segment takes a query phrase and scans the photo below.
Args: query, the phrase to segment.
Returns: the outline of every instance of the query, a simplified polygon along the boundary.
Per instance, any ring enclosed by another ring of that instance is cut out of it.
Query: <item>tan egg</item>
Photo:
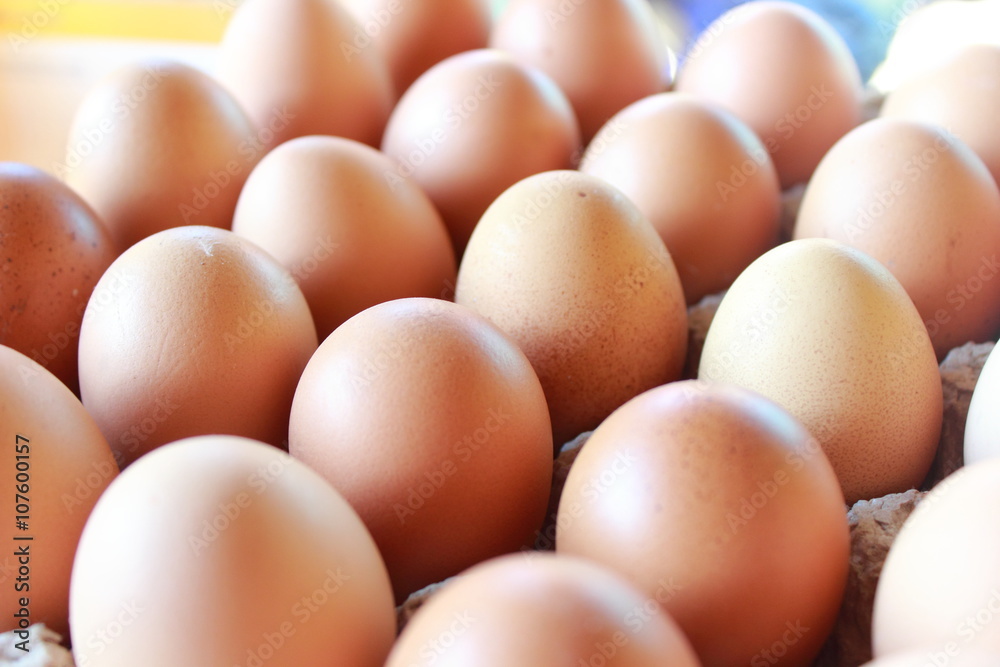
[[[389,69],[397,93],[402,94],[424,72],[443,59],[462,52],[487,47],[492,20],[489,0],[421,0],[414,2],[407,0],[344,0],[344,4],[353,14],[358,24],[354,31],[351,46],[360,51],[373,47],[382,57]]]
[[[703,297],[726,289],[743,269],[777,242],[782,192],[768,152],[752,130],[730,113],[687,94],[666,93],[644,99],[617,113],[588,146],[580,170],[608,181],[630,198],[653,225],[665,243],[678,270],[688,304],[696,303]]]
[[[193,435],[226,434],[247,436],[280,446],[286,441],[289,410],[298,378],[318,343],[306,300],[291,275],[259,247],[228,231],[205,227],[185,227],[164,231],[133,246],[114,262],[97,285],[85,311],[80,340],[80,375],[82,399],[123,466],[164,443]]]
[[[860,122],[862,86],[857,66],[845,42],[827,22],[810,10],[790,2],[764,1],[739,6],[724,14],[706,29],[687,53],[678,73],[675,87],[677,91],[695,94],[719,104],[742,119],[759,135],[776,166],[783,188],[806,182],[829,147]]]
[[[183,225],[205,225],[229,229],[240,189],[255,163],[264,152],[249,119],[232,96],[210,77],[188,66],[170,61],[152,60],[125,67],[102,81],[88,93],[75,115],[69,137],[65,164],[56,166],[56,172],[91,205],[107,225],[120,252],[144,238],[162,230]]]
[[[70,610],[74,656],[78,665],[92,667],[262,665],[288,667],[333,663],[345,667],[381,667],[395,636],[395,616],[387,573],[369,533],[344,499],[315,473],[285,453],[259,442],[230,436],[203,436],[169,444],[132,465],[106,490],[87,523],[73,567]]]
[[[295,394],[290,425],[290,453],[323,475],[352,504],[370,530],[383,555],[399,602],[412,592],[491,557],[516,550],[531,542],[543,519],[549,498],[553,462],[551,431],[543,393],[532,367],[517,346],[487,321],[461,306],[435,299],[402,299],[375,306],[350,319],[323,342],[304,372]]]
[[[0,477],[0,493],[3,497],[4,548],[0,556],[0,600],[1,628],[24,632],[31,624],[42,623],[66,637],[68,630],[68,611],[71,567],[84,524],[99,496],[119,472],[110,448],[94,422],[73,393],[45,368],[13,349],[0,345],[0,433],[3,439],[2,473]],[[16,637],[17,643],[26,640],[26,633]]]
[[[75,392],[79,391],[77,360],[79,331],[87,301],[95,285],[117,254],[111,237],[92,209],[75,193],[54,177],[26,165],[0,162],[0,343],[25,354],[46,368]]]
[[[806,190],[795,227],[795,238],[828,237],[860,249],[885,265],[900,282],[920,312],[940,360],[955,346],[994,339],[1000,327],[1000,280],[995,280],[1000,269],[1000,193],[985,166],[971,150],[939,128],[907,120],[877,119],[857,128],[837,144],[824,159]]]
[[[882,117],[908,119],[942,126],[976,152],[989,169],[995,181],[1000,182],[1000,139],[995,131],[996,120],[1000,113],[1000,45],[970,44],[935,67],[906,81],[887,95],[881,110]]]
[[[949,657],[958,652],[977,650],[1000,654],[1000,572],[996,565],[1000,558],[1000,461],[993,460],[966,466],[938,484],[920,503],[904,524],[890,549],[882,570],[875,595],[872,628],[874,655],[879,658],[917,649],[932,653],[943,652]]]
[[[247,0],[240,4],[227,27],[220,46],[218,67],[219,77],[247,110],[259,130],[262,143],[269,149],[292,138],[314,134],[342,136],[378,147],[394,98],[392,82],[385,64],[374,50],[353,47],[359,26],[337,0]]]
[[[995,408],[1000,400],[1000,355],[991,352],[984,365],[976,383],[969,405],[964,436],[964,463],[971,464],[1000,457],[1000,416]]]
[[[967,648],[956,643],[948,650],[927,650],[897,653],[865,663],[864,667],[997,667],[1000,663],[1000,652],[988,653]]]
[[[658,387],[629,401],[602,423],[583,447],[568,476],[558,511],[557,551],[588,558],[620,572],[668,611],[687,635],[704,665],[811,665],[836,621],[847,576],[850,542],[843,497],[831,464],[805,428],[785,411],[757,394],[729,385],[689,381]]]
[[[444,224],[426,195],[409,180],[390,184],[384,178],[394,165],[376,150],[352,140],[330,137],[304,137],[284,143],[266,156],[251,175],[241,195],[234,220],[233,231],[254,242],[274,256],[294,275],[307,299],[321,340],[346,320],[366,308],[391,299],[415,296],[447,297],[453,289],[456,271],[454,254]]]
[[[441,589],[409,622],[389,657],[386,667],[511,667],[573,667],[612,664],[618,667],[699,667],[698,660],[675,622],[652,601],[615,574],[582,559],[547,553],[527,553],[502,557],[474,567]]]
[[[642,391],[680,378],[687,348],[687,319],[682,288],[669,253],[651,225],[624,195],[600,179],[579,172],[561,171],[542,173],[519,182],[494,202],[477,228],[461,264],[456,289],[456,301],[484,315],[518,343],[532,363],[545,390],[557,446],[600,423],[612,411]]]
[[[921,484],[934,457],[941,428],[943,399],[940,375],[931,343],[917,312],[899,282],[878,262],[845,244],[823,239],[791,241],[768,252],[744,271],[725,295],[709,330],[700,363],[699,378],[739,385],[768,397],[797,417],[820,443],[838,476],[848,504],[914,488]]]
[[[553,78],[570,100],[576,113],[584,141],[588,142],[615,113],[639,99],[667,90],[671,84],[668,50],[658,30],[656,15],[647,0],[588,0],[584,2],[568,2],[564,0],[513,0],[504,9],[491,36],[491,46],[509,53],[522,62],[540,69]]]
[[[439,210],[449,230],[457,255],[461,255],[476,223],[496,197],[516,182],[538,172],[572,167],[581,140],[571,106],[555,83],[540,71],[521,64],[499,51],[479,50],[452,56],[430,69],[409,88],[392,113],[381,149],[397,163],[389,179],[392,184],[410,178],[425,190]]]

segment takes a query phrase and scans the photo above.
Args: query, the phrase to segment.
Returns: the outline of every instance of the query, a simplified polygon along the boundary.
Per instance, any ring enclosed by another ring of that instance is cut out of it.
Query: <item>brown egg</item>
[[[584,141],[588,142],[615,113],[641,98],[665,91],[670,85],[669,53],[657,29],[657,18],[647,0],[593,0],[570,2],[563,0],[512,0],[503,11],[491,36],[491,46],[509,53],[522,62],[538,68],[550,76],[566,94],[574,108]]]
[[[939,128],[905,120],[878,119],[863,125],[842,139],[823,160],[805,192],[795,229],[795,238],[820,237],[833,238],[860,249],[884,264],[903,285],[926,324],[939,360],[953,348],[970,341],[979,342],[993,339],[1000,328],[1000,263],[1000,193],[984,164],[971,150]]]
[[[442,588],[406,626],[385,667],[512,667],[538,667],[610,665],[622,667],[701,667],[690,646],[672,619],[656,604],[615,574],[582,559],[546,553],[528,553],[501,557],[473,568]]]
[[[373,49],[358,49],[353,43],[362,28],[336,0],[247,0],[240,4],[227,27],[219,51],[219,77],[247,110],[268,149],[295,137],[317,134],[342,136],[378,147],[394,98],[393,86],[387,66]]]
[[[486,47],[489,40],[491,17],[489,0],[420,0],[416,3],[405,0],[344,0],[344,4],[353,14],[358,24],[354,31],[350,46],[360,51],[373,47],[382,57],[389,69],[397,93],[402,94],[424,72],[443,59],[462,52]]]
[[[535,173],[571,167],[581,142],[571,106],[555,83],[540,71],[517,63],[509,56],[493,50],[479,50],[453,56],[436,65],[418,79],[403,96],[389,120],[382,148],[398,165],[387,178],[391,184],[410,178],[425,190],[439,210],[449,230],[456,252],[460,256],[476,224],[493,200],[512,184]]]
[[[259,247],[228,231],[204,227],[183,227],[162,232],[133,246],[113,263],[96,287],[85,312],[80,339],[80,378],[83,403],[97,422],[123,467],[159,445],[192,435],[227,434],[251,437],[279,446],[285,442],[291,401],[301,373],[318,343],[306,300],[291,275]]]
[[[0,616],[0,629],[18,630],[17,643],[27,639],[26,630],[31,624],[42,623],[64,636],[68,633],[68,611],[71,567],[83,527],[97,499],[118,472],[110,448],[94,422],[68,388],[42,366],[14,350],[0,344],[0,422],[4,446],[0,486],[3,502],[4,549],[0,555]]]
[[[730,10],[706,29],[686,55],[678,73],[675,90],[692,93],[719,104],[742,119],[760,136],[773,160],[784,188],[807,181],[822,157],[833,144],[860,121],[862,86],[857,66],[846,44],[831,26],[810,10],[792,2],[751,2]]]
[[[894,653],[884,658],[876,659],[867,663],[862,667],[997,667],[1000,663],[1000,653],[987,653],[966,648],[960,647],[956,644],[950,652],[929,650],[915,651],[903,653]]]
[[[984,44],[970,44],[928,71],[906,81],[887,95],[881,110],[882,117],[901,118],[935,124],[943,127],[975,151],[988,167],[995,181],[1000,182],[1000,139],[995,130],[996,120],[1000,114],[1000,45]]]
[[[448,297],[453,289],[456,271],[454,254],[444,224],[426,195],[409,180],[391,184],[383,177],[394,168],[390,160],[376,150],[352,140],[329,137],[302,137],[281,145],[265,157],[251,175],[240,197],[232,230],[254,242],[274,256],[295,276],[309,303],[321,341],[348,318],[366,308],[391,299],[415,296]]]
[[[544,395],[530,364],[514,343],[482,318],[460,306],[436,299],[402,299],[375,306],[350,319],[322,343],[303,374],[293,402],[290,429],[290,453],[323,475],[351,503],[368,526],[385,559],[398,601],[425,585],[439,581],[489,557],[513,551],[528,543],[542,522],[550,492],[552,468],[552,439]]]
[[[95,209],[110,230],[120,252],[144,238],[162,230],[183,225],[202,225],[230,228],[239,190],[264,150],[248,118],[233,97],[209,76],[188,66],[170,61],[154,60],[131,65],[109,76],[90,91],[75,115],[68,142],[66,162],[55,169]]]
[[[724,297],[707,334],[698,374],[701,379],[737,384],[772,399],[800,420],[820,443],[839,479],[848,503],[915,488],[922,482],[934,458],[941,427],[943,402],[941,380],[932,345],[917,312],[899,282],[878,262],[849,246],[822,238],[789,242],[766,253],[743,272]]]
[[[511,187],[489,208],[473,236],[460,267],[455,300],[479,312],[518,342],[534,367],[545,390],[557,447],[583,431],[595,428],[609,413],[640,392],[680,377],[686,354],[687,320],[682,288],[669,253],[651,225],[624,195],[600,179],[579,172],[563,171],[538,174]]]
[[[803,426],[778,406],[755,394],[734,386],[687,381],[656,388],[629,401],[600,425],[582,449],[568,477],[559,506],[557,551],[589,558],[617,570],[665,608],[682,628],[705,665],[810,665],[836,621],[847,576],[850,540],[843,499],[834,471],[822,451]]]
[[[75,392],[79,391],[77,364],[78,338],[84,311],[93,287],[117,255],[111,237],[95,213],[79,196],[57,179],[35,168],[15,163],[0,163],[0,321],[0,343],[25,354],[46,368]]]
[[[1000,552],[1000,460],[992,460],[965,467],[944,480],[925,497],[903,525],[886,558],[875,594],[872,632],[874,655],[880,658],[920,648],[928,654],[942,652],[949,658],[967,650],[980,650],[1000,654]]]
[[[204,436],[173,443],[145,457],[123,473],[105,492],[87,523],[73,567],[70,610],[74,656],[81,667],[218,667],[222,665],[263,665],[279,667],[332,664],[344,667],[382,667],[395,635],[395,617],[387,574],[373,541],[348,503],[316,474],[281,451],[252,440],[227,436]]]
[[[627,195],[656,228],[667,247],[679,273],[688,305],[727,288],[741,271],[776,242],[780,217],[781,195],[778,178],[768,153],[753,131],[728,112],[692,96],[676,93],[665,93],[641,100],[615,115],[588,146],[580,170],[606,180]]]

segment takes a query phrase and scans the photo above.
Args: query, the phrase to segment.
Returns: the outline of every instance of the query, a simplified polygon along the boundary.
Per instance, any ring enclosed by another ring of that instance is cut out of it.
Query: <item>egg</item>
[[[15,642],[27,640],[27,627],[41,622],[64,636],[68,630],[68,610],[71,566],[84,525],[97,499],[119,472],[110,448],[95,423],[69,389],[41,365],[13,349],[0,344],[0,429],[3,439],[2,474],[0,478],[0,493],[3,497],[4,550],[0,555],[0,584],[5,592],[0,598],[1,628],[16,630]]]
[[[93,207],[112,234],[119,252],[156,232],[183,225],[205,225],[229,229],[239,192],[250,171],[263,152],[256,130],[236,100],[211,77],[186,65],[164,60],[147,60],[119,69],[89,91],[75,114],[69,136],[65,163],[56,166],[55,171]]]
[[[783,188],[806,182],[827,150],[860,121],[862,88],[857,66],[847,46],[835,30],[819,16],[810,10],[790,2],[767,2],[743,4],[725,13],[706,29],[688,51],[679,69],[675,86],[676,91],[691,93],[719,104],[745,121],[760,137],[774,161]]]
[[[991,352],[982,369],[974,388],[968,410],[964,435],[964,463],[971,464],[1000,457],[1000,421],[993,408],[1000,399],[1000,355]]]
[[[828,237],[860,249],[885,265],[904,286],[926,325],[939,360],[956,346],[993,339],[1000,328],[1000,280],[994,280],[1000,269],[1000,192],[980,159],[973,152],[942,129],[911,121],[879,118],[861,126],[842,139],[823,160],[805,192],[795,228],[795,238]]]
[[[93,210],[74,192],[53,176],[29,166],[15,163],[0,163],[0,314],[0,344],[16,349],[45,367],[73,391],[79,391],[77,360],[79,332],[87,302],[97,281],[116,257],[115,246],[108,232]]]
[[[526,556],[505,556],[474,567],[443,587],[410,621],[389,657],[386,667],[465,667],[472,664],[478,667],[541,667],[615,664],[619,667],[700,667],[690,645],[671,618],[620,577],[582,559],[537,552]]]
[[[774,403],[739,387],[687,380],[656,388],[629,401],[604,421],[584,445],[570,471],[560,500],[556,541],[558,553],[588,558],[618,571],[665,608],[681,627],[705,665],[769,664],[810,665],[836,621],[847,576],[850,543],[843,496],[833,469],[820,447],[801,424]]]
[[[680,378],[687,349],[687,320],[683,292],[672,259],[653,227],[621,192],[594,176],[570,171],[555,171],[529,177],[510,188],[490,206],[476,230],[460,266],[455,300],[485,316],[516,341],[533,365],[545,391],[557,446],[598,424],[617,407],[646,389]]]
[[[385,176],[392,185],[408,178],[424,189],[440,212],[450,232],[455,251],[460,256],[478,220],[495,198],[516,182],[535,173],[572,167],[581,140],[571,106],[556,84],[542,72],[519,63],[499,51],[479,50],[452,56],[427,71],[404,94],[390,117],[381,149],[395,161],[395,168]]]
[[[887,95],[881,110],[882,117],[908,119],[942,126],[975,151],[986,164],[995,181],[1000,182],[1000,140],[992,129],[1000,112],[1000,45],[984,44],[969,44],[935,66],[907,80]]]
[[[308,300],[321,340],[350,317],[369,307],[391,299],[415,296],[438,297],[452,294],[457,266],[445,225],[425,193],[408,180],[389,185],[383,176],[392,170],[392,163],[375,149],[348,139],[313,136],[290,140],[267,155],[252,173],[240,197],[232,230],[261,246],[281,262],[296,278]]]
[[[615,115],[588,146],[580,166],[581,171],[604,179],[625,193],[651,222],[666,245],[677,268],[688,304],[698,303],[704,296],[725,290],[742,270],[777,241],[781,206],[781,193],[776,171],[767,150],[754,132],[732,114],[688,94],[664,93],[638,101]]]
[[[315,328],[305,299],[291,275],[263,250],[231,232],[207,227],[180,227],[151,236],[123,253],[100,279],[85,311],[80,340],[80,375],[82,399],[123,466],[164,443],[193,435],[214,434],[243,435],[281,446],[286,442],[290,406],[299,376],[317,346]]]
[[[290,423],[290,453],[323,475],[348,500],[365,522],[386,561],[397,600],[490,557],[514,551],[531,542],[544,517],[550,492],[553,444],[544,394],[531,365],[514,343],[484,319],[458,305],[440,300],[415,298],[386,302],[362,312],[331,333],[309,362],[296,389]]]
[[[377,52],[365,45],[364,30],[337,0],[245,0],[234,12],[220,43],[217,68],[220,81],[230,89],[247,111],[255,124],[266,150],[295,137],[318,134],[341,136],[378,147],[395,96],[388,68]]]
[[[1000,555],[1000,461],[991,460],[962,468],[939,484],[923,499],[904,524],[891,547],[882,569],[875,595],[872,623],[872,642],[875,656],[881,658],[916,649],[931,653],[944,652],[948,658],[967,650],[980,650],[1000,654],[1000,623],[996,623],[1000,608],[1000,572],[996,566]]]
[[[354,46],[361,49],[374,48],[381,55],[389,69],[397,93],[401,94],[425,71],[445,58],[462,52],[487,47],[492,21],[489,0],[421,0],[417,2],[402,0],[344,0],[344,4],[353,14],[362,30],[355,30]]]
[[[574,108],[584,141],[588,142],[615,113],[641,98],[665,91],[671,84],[671,76],[668,50],[658,31],[656,15],[647,0],[600,0],[570,3],[565,0],[511,0],[501,14],[490,38],[491,46],[509,53],[520,61],[538,68],[550,76],[566,94]]]
[[[766,253],[743,272],[723,298],[707,335],[698,373],[699,378],[739,385],[768,397],[797,417],[820,443],[838,477],[848,504],[914,488],[921,484],[934,458],[941,428],[943,396],[939,371],[930,338],[906,292],[888,270],[869,256],[840,242],[824,239],[809,239],[789,242]]]
[[[312,471],[283,452],[262,443],[230,436],[203,436],[172,443],[141,459],[116,479],[101,498],[86,525],[73,567],[70,602],[73,651],[77,664],[90,667],[262,665],[286,667],[332,663],[345,667],[381,667],[395,635],[395,616],[387,573],[369,533],[344,499]]]

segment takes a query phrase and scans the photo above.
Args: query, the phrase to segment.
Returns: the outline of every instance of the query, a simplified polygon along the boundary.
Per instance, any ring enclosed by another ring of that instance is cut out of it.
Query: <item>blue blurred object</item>
[[[899,6],[917,4],[912,0],[882,0],[866,3],[862,0],[790,0],[814,11],[825,18],[846,41],[858,64],[863,80],[867,81],[874,70],[884,59],[895,27],[890,18]],[[688,34],[687,45],[693,44],[699,34],[719,16],[734,7],[743,4],[743,0],[669,0],[672,4],[682,12],[687,22]]]

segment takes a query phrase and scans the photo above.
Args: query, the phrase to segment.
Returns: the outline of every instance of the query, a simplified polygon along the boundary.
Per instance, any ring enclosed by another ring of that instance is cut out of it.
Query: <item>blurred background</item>
[[[140,56],[161,55],[190,63],[209,72],[213,70],[215,47],[240,0],[0,0],[0,160],[25,162],[50,171],[54,161],[61,160],[71,116],[87,88],[111,70]],[[969,34],[948,34],[948,22],[959,15],[982,11],[985,19],[971,22],[983,28],[979,41],[1000,41],[1000,0],[797,0],[826,17],[849,43],[863,76],[879,89],[887,89],[921,59],[937,59],[948,42],[967,42]],[[651,0],[656,8],[665,40],[679,58],[716,17],[739,4],[741,0]],[[895,35],[904,29],[910,33],[891,66],[877,72]],[[495,12],[501,11],[508,0],[491,0]],[[969,20],[956,21],[968,32]]]

